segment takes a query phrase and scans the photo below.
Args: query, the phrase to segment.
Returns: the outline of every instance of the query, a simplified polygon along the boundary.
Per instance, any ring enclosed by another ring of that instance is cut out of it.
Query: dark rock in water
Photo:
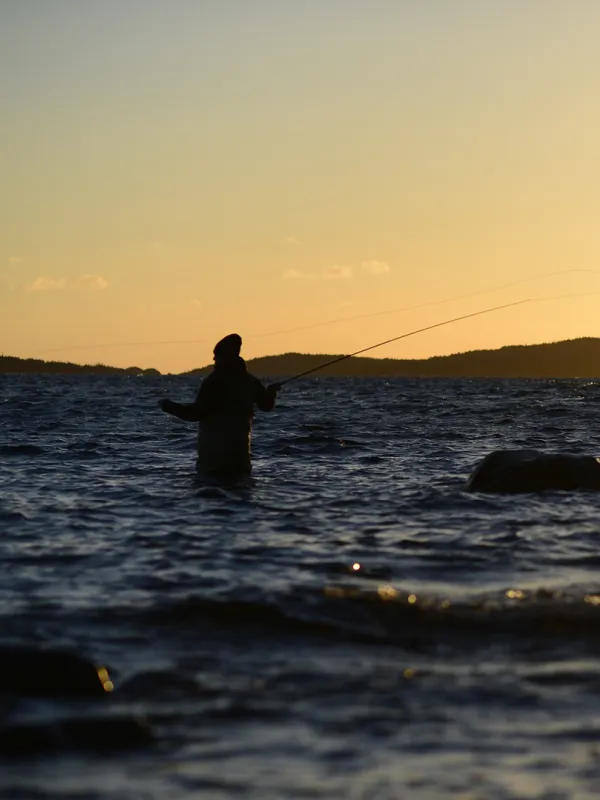
[[[545,453],[534,450],[507,450],[491,453],[475,469],[468,482],[468,488],[473,491],[504,492],[508,493],[533,492],[548,490],[600,490],[600,463],[596,457],[584,455]]]
[[[135,717],[108,717],[104,718],[80,719],[66,720],[61,724],[60,729],[67,741],[74,743],[80,748],[99,750],[108,750],[140,747],[151,743],[154,739],[149,724],[143,719]]]
[[[149,725],[143,720],[133,717],[101,717],[99,718],[79,718],[62,720],[51,724],[17,723],[8,725],[0,730],[0,757],[11,755],[31,755],[62,750],[111,751],[142,747],[154,741]]]
[[[0,652],[0,691],[5,694],[12,694],[25,697],[48,698],[90,698],[102,696],[113,688],[106,670],[96,666],[82,657],[68,651],[16,646],[3,648]]]
[[[476,467],[466,483],[466,490],[476,492],[516,493],[536,492],[546,490],[600,490],[600,461],[593,456],[566,454],[548,454],[534,450],[501,450],[493,452],[484,458]]]
[[[59,731],[53,726],[37,724],[15,724],[6,726],[0,729],[0,756],[41,753],[59,748],[60,743]]]
[[[91,662],[72,652],[23,646],[8,646],[0,650],[0,694],[5,705],[0,716],[0,758],[15,755],[32,755],[67,750],[111,751],[143,746],[153,741],[151,729],[145,720],[133,716],[97,714],[71,717],[68,708],[68,700],[103,698],[114,688],[105,669],[97,667]],[[49,698],[66,702],[56,719],[51,721],[35,722],[19,719],[19,708],[22,698]]]

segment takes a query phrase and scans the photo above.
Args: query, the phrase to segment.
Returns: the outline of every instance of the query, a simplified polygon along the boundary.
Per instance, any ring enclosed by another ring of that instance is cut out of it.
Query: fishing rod
[[[301,378],[332,365],[382,346],[408,337],[462,320],[504,309],[532,302],[536,298],[528,298],[522,300],[482,310],[447,320],[409,332],[354,352],[350,354],[338,357],[323,364],[305,371],[279,382],[280,387],[290,382]]]

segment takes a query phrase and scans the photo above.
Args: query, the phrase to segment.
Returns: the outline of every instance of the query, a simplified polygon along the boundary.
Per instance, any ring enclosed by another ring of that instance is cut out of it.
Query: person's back
[[[251,441],[252,421],[255,404],[260,410],[269,411],[274,407],[276,394],[280,387],[276,384],[267,388],[255,377],[247,372],[245,362],[239,355],[242,339],[236,334],[231,334],[216,345],[214,351],[215,366],[213,371],[202,383],[195,402],[191,404],[178,404],[169,400],[161,401],[160,405],[163,410],[189,421],[195,420],[199,421],[198,440],[198,470],[203,473],[219,474],[226,473],[248,473],[251,469]]]
[[[251,468],[251,436],[254,405],[265,411],[271,410],[274,405],[275,395],[264,388],[259,380],[247,372],[244,360],[237,356],[233,358],[217,359],[214,371],[203,382],[197,400],[200,413],[198,437],[198,469],[203,472],[249,472]]]

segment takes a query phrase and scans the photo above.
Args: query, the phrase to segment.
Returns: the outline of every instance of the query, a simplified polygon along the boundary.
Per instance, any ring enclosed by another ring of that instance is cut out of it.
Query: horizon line
[[[570,339],[563,339],[546,342],[502,345],[496,348],[476,348],[443,355],[435,355],[418,358],[383,357],[328,353],[305,353],[296,351],[258,356],[244,360],[248,363],[264,360],[289,357],[330,358],[342,357],[354,360],[405,362],[425,362],[437,359],[447,359],[473,353],[487,353],[498,352],[504,349],[517,348],[540,347],[587,340],[600,340],[600,336],[581,336]],[[51,360],[33,357],[14,356],[0,353],[0,359],[10,359],[20,361],[35,361],[46,364],[62,364],[66,366],[85,368],[92,368],[99,367],[123,371],[131,370],[152,371],[162,375],[183,375],[203,371],[211,368],[213,364],[206,364],[179,372],[162,372],[154,367],[143,368],[133,365],[126,367],[120,367],[102,362],[91,363],[79,363],[71,361]]]

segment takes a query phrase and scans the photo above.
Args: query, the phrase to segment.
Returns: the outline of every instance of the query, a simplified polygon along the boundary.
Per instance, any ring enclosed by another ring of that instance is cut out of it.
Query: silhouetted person
[[[239,356],[242,340],[238,334],[230,334],[218,342],[214,348],[214,370],[202,382],[196,400],[192,403],[182,404],[166,399],[159,402],[161,409],[183,420],[199,422],[198,439],[198,471],[211,474],[249,473],[251,469],[251,435],[254,406],[265,412],[274,409],[277,391],[281,388],[277,383],[265,388],[259,379],[247,372],[245,361]]]

